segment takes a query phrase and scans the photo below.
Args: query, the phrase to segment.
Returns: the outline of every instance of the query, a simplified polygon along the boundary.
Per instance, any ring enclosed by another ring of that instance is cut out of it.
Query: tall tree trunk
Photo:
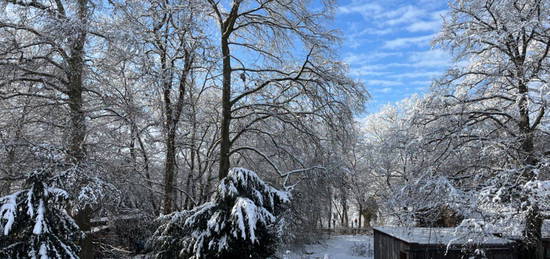
[[[82,108],[83,104],[81,83],[73,82],[69,91],[70,124],[69,127],[69,146],[68,151],[69,157],[73,163],[78,163],[84,161],[85,157],[85,152],[84,143],[86,131],[85,118],[84,113]]]
[[[329,229],[334,228],[333,220],[332,209],[332,191],[329,191],[328,207],[329,211],[328,220],[328,227]]]
[[[79,256],[79,258],[84,259],[95,259],[95,249],[92,243],[92,237],[90,236],[91,226],[91,215],[93,211],[89,205],[87,205],[77,213],[74,218],[76,223],[82,231],[84,231],[86,234],[79,244],[81,249]]]
[[[535,166],[538,161],[534,155],[533,130],[531,126],[529,114],[528,89],[526,85],[521,84],[518,89],[520,97],[518,102],[519,116],[520,116],[518,124],[520,132],[520,140],[521,144],[520,148],[522,152],[523,160],[523,165],[530,167]],[[524,176],[527,180],[531,180],[533,178],[531,169],[527,168],[524,172]]]
[[[68,60],[69,69],[68,74],[68,92],[70,113],[69,138],[69,148],[68,153],[73,162],[82,162],[85,157],[84,141],[86,132],[85,117],[83,109],[83,82],[84,60],[84,50],[87,34],[86,29],[81,29],[75,37],[70,53],[70,57]],[[81,23],[82,28],[86,28],[88,15],[87,4],[87,0],[79,0],[78,18]]]
[[[142,139],[141,138],[139,131],[137,134],[137,138],[140,148],[144,161],[144,169],[148,187],[149,187],[150,194],[149,198],[153,209],[154,214],[159,214],[160,210],[157,205],[155,200],[154,189],[153,185],[152,184],[152,180],[150,175],[149,164],[149,159]]]
[[[208,190],[209,192],[211,184],[210,178],[212,173],[212,169],[211,168],[207,168],[205,171],[205,176],[202,178],[207,182],[202,183],[201,185],[198,203],[201,204],[208,200],[209,196]]]
[[[231,108],[232,110],[231,95],[231,79],[232,75],[231,56],[229,44],[229,40],[234,28],[235,23],[238,17],[239,8],[242,1],[234,1],[227,18],[223,21],[219,10],[217,6],[218,4],[212,1],[220,22],[221,36],[221,47],[223,62],[222,75],[223,73],[222,92],[222,112],[221,131],[220,156],[218,178],[220,180],[227,176],[230,166],[230,150],[232,144],[230,138]]]
[[[362,203],[359,203],[358,210],[358,228],[361,229],[362,225],[362,216],[363,208],[361,204]]]
[[[540,259],[544,259],[544,248],[542,242],[542,232],[543,218],[537,205],[535,205],[528,209],[526,219],[524,233],[523,233],[527,250],[526,258]]]
[[[521,144],[520,149],[522,152],[523,159],[522,163],[524,168],[522,174],[523,181],[530,181],[535,179],[535,175],[533,173],[533,168],[537,165],[538,161],[534,154],[533,130],[530,122],[528,98],[528,87],[524,84],[520,84],[518,88],[520,97],[518,102],[519,116],[520,116],[518,125],[520,130]],[[523,234],[526,242],[528,258],[539,259],[543,259],[544,253],[544,249],[542,245],[542,236],[541,231],[543,220],[541,213],[537,204],[531,204],[526,214],[524,230]]]
[[[84,56],[83,50],[86,33],[81,31],[81,35],[78,40],[73,49],[71,58],[69,61],[70,68],[69,81],[69,89],[68,93],[69,101],[70,116],[68,152],[71,162],[76,163],[82,162],[85,158],[85,152],[84,143],[86,131],[85,116],[83,109],[83,82],[82,78],[84,61],[83,62]]]
[[[195,167],[196,153],[199,151],[196,151],[197,124],[196,115],[196,104],[194,103],[192,107],[191,122],[192,126],[191,139],[190,156],[190,160],[189,173],[188,173],[185,185],[185,189],[187,193],[185,197],[184,208],[187,209],[191,209],[194,205],[192,199],[187,195],[192,195],[194,200],[195,198],[196,200],[195,189],[191,184],[195,174]],[[194,92],[190,91],[190,98],[193,103],[193,93]]]
[[[195,147],[192,147],[191,154],[191,164],[185,183],[185,191],[187,192],[185,196],[184,203],[184,205],[183,203],[185,209],[190,209],[193,207],[193,203],[190,196],[188,195],[193,195],[193,198],[195,198],[194,191],[190,190],[195,188],[191,186],[192,179],[194,178],[194,155],[195,151],[192,149]]]
[[[174,178],[176,166],[176,161],[175,138],[175,132],[168,132],[165,142],[166,146],[165,171],[164,192],[164,197],[163,210],[164,214],[168,214],[172,212],[174,200]]]
[[[167,53],[165,48],[163,54],[161,57],[163,76],[163,95],[165,118],[165,130],[166,134],[165,143],[166,150],[164,188],[164,197],[163,210],[164,214],[168,214],[173,211],[175,202],[175,194],[174,181],[176,174],[176,146],[175,141],[178,124],[183,110],[187,80],[187,77],[192,68],[193,58],[192,53],[187,50],[184,50],[184,66],[181,71],[178,86],[177,100],[174,106],[171,100],[173,74],[171,74],[167,58],[168,53]]]
[[[347,193],[344,191],[343,191],[341,199],[342,213],[341,224],[342,222],[342,227],[346,227],[345,228],[349,227],[348,207],[347,202]]]
[[[15,124],[15,133],[12,144],[8,145],[4,144],[7,154],[5,162],[5,165],[7,173],[5,177],[6,179],[2,185],[0,189],[0,195],[7,195],[11,193],[11,186],[14,178],[18,174],[18,170],[16,169],[17,155],[17,151],[22,137],[22,133],[27,113],[28,105],[24,105],[21,116]]]
[[[15,169],[16,159],[16,155],[17,145],[20,139],[19,134],[17,134],[21,131],[17,128],[14,140],[15,145],[6,145],[5,147],[7,150],[7,156],[5,162],[5,166],[7,169],[7,173],[4,178],[6,178],[2,184],[0,191],[0,195],[5,196],[3,195],[7,195],[11,193],[11,186],[13,181],[12,179],[15,175],[16,170]],[[20,127],[19,124],[18,127]]]
[[[84,147],[85,137],[86,133],[85,114],[83,110],[83,83],[84,61],[84,50],[87,34],[86,30],[88,15],[88,0],[79,0],[77,13],[81,28],[74,37],[74,42],[71,49],[68,61],[69,69],[68,77],[69,87],[68,91],[70,115],[69,142],[68,153],[70,162],[78,165],[84,161],[86,156],[86,151]],[[87,205],[78,211],[75,220],[81,230],[88,233],[91,229],[91,218],[93,210],[89,205]],[[80,258],[85,259],[90,259],[95,258],[95,252],[90,235],[86,235],[80,244],[81,249],[80,254]]]
[[[227,176],[228,172],[230,168],[230,135],[231,109],[230,96],[231,98],[231,59],[229,45],[228,40],[228,36],[223,36],[221,43],[223,59],[223,71],[222,110],[221,133],[220,153],[219,170],[218,176],[219,180],[220,180]]]

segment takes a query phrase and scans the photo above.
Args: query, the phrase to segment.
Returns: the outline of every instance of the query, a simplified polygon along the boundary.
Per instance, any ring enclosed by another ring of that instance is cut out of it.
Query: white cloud
[[[365,21],[374,25],[357,33],[359,35],[383,35],[394,32],[397,30],[406,30],[410,32],[432,31],[436,31],[440,28],[441,22],[441,17],[446,11],[442,10],[436,11],[428,11],[434,7],[432,6],[421,5],[425,8],[420,8],[413,5],[408,5],[395,8],[385,8],[381,5],[373,2],[365,3],[355,0],[351,4],[340,6],[337,10],[337,14],[350,14],[355,13],[361,15]]]
[[[416,21],[412,23],[408,26],[406,27],[407,31],[412,32],[433,31],[431,32],[439,31],[441,27],[442,21],[442,17],[448,12],[444,10],[440,10],[438,11],[432,12],[427,19]]]
[[[423,92],[430,87],[433,79],[440,77],[451,62],[450,54],[440,49],[430,49],[430,43],[441,28],[442,18],[447,12],[447,1],[435,0],[418,0],[405,2],[397,0],[349,0],[351,3],[340,6],[337,10],[337,19],[342,19],[344,22],[341,28],[345,33],[344,59],[350,66],[350,75],[364,82],[370,92],[375,96],[371,103],[377,106],[385,100],[396,100],[417,92]]]
[[[388,76],[391,78],[400,79],[422,78],[435,78],[441,75],[441,72],[429,71],[419,71],[415,72],[411,72],[396,74]]]
[[[400,56],[403,54],[399,52],[375,52],[373,53],[362,53],[358,54],[352,53],[347,53],[344,59],[344,61],[348,64],[353,66],[356,65],[360,65],[362,66],[368,64],[372,64],[376,61],[378,61],[385,58],[392,57]]]
[[[406,27],[407,30],[411,32],[433,31],[438,31],[441,25],[441,21],[435,20],[437,21],[421,21],[413,23]]]
[[[355,37],[369,35],[375,35],[380,36],[385,35],[396,32],[396,28],[388,27],[379,28],[377,27],[367,27],[354,34]]]
[[[429,43],[434,37],[433,33],[432,35],[428,35],[415,37],[399,38],[391,40],[385,42],[383,46],[385,48],[394,49],[403,47],[407,47],[412,45],[419,46],[425,45],[429,45]]]
[[[406,62],[398,63],[393,63],[383,64],[387,68],[396,67],[421,68],[431,68],[429,69],[439,68],[439,69],[448,67],[451,62],[450,54],[446,51],[441,49],[431,49],[426,51],[410,52],[404,53],[405,56],[409,56]],[[425,77],[433,74],[426,72]]]
[[[449,53],[440,49],[430,49],[432,50],[413,52],[378,52],[372,53],[350,54],[343,60],[351,66],[349,75],[356,76],[382,76],[393,79],[400,80],[414,78],[435,78],[441,75],[441,70],[449,66],[451,62]],[[401,59],[405,62],[398,62],[384,63],[381,59],[388,57],[399,57],[401,56],[407,56],[407,59]],[[422,70],[400,73],[396,74],[390,71],[395,68],[413,68]]]
[[[353,76],[359,76],[357,77],[366,76],[376,76],[378,77],[383,76],[387,76],[392,73],[384,70],[388,68],[388,64],[365,64],[355,67],[350,68],[350,75]]]
[[[413,52],[409,57],[409,61],[413,64],[417,64],[414,66],[421,67],[437,67],[448,66],[450,63],[450,56],[448,52],[441,49],[430,49],[430,50],[418,52]]]
[[[384,8],[380,5],[375,3],[361,3],[361,1],[355,1],[351,3],[351,4],[338,7],[337,12],[337,13],[342,14],[346,14],[357,13],[361,15],[364,19],[368,19],[374,14],[378,13],[382,13],[384,12]]]
[[[422,9],[416,8],[418,7],[408,5],[395,10],[389,11],[378,16],[380,18],[384,19],[383,23],[386,25],[396,25],[410,23],[417,21],[422,17],[426,15],[426,11]]]
[[[371,71],[360,69],[351,69],[349,73],[352,76],[359,76],[357,77],[364,76],[385,76],[389,74],[389,72]]]
[[[418,81],[413,81],[409,83],[412,85],[419,86],[414,88],[416,89],[422,89],[431,86],[432,82],[431,80],[416,80]]]
[[[367,84],[367,88],[369,86],[376,86],[380,87],[381,86],[385,87],[394,86],[399,86],[403,85],[403,83],[399,81],[385,80],[366,80],[365,83]]]
[[[392,89],[388,87],[387,87],[380,89],[380,92],[384,93],[388,93],[392,91]]]

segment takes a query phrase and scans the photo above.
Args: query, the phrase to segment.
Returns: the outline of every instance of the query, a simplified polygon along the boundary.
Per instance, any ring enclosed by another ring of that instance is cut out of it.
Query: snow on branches
[[[50,171],[48,182],[53,186],[64,189],[69,191],[71,198],[71,207],[75,210],[80,210],[87,206],[96,206],[108,199],[115,200],[119,193],[116,188],[111,184],[103,180],[98,176],[105,175],[100,166],[92,161],[84,161],[77,163],[70,162],[65,151],[49,145],[40,145],[33,148],[33,155],[40,164],[40,168],[48,168]]]
[[[159,218],[160,226],[154,234],[149,244],[155,250],[157,258],[173,258],[179,256],[195,258],[257,258],[264,258],[274,253],[280,236],[283,221],[280,216],[284,209],[284,205],[288,203],[290,198],[288,192],[278,190],[263,181],[252,171],[240,168],[230,169],[228,176],[221,181],[211,201],[189,211],[176,212]]]
[[[47,167],[33,171],[27,179],[27,189],[0,198],[0,258],[77,258],[79,247],[75,244],[84,236],[73,220],[62,207],[62,202],[68,199],[69,195],[66,191],[50,186],[46,183],[51,172]]]

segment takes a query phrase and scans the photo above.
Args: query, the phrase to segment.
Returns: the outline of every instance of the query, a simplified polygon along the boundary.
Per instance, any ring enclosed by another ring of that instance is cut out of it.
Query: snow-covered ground
[[[286,250],[280,257],[284,259],[363,259],[367,258],[370,259],[374,258],[373,254],[374,250],[373,249],[372,236],[366,235],[342,235],[338,236],[334,236],[325,241],[322,241],[321,244],[309,245],[299,249]]]

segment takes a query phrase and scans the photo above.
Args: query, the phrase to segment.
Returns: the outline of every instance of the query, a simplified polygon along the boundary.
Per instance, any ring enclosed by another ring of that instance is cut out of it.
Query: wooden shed
[[[468,239],[457,239],[454,228],[429,228],[407,227],[374,227],[374,259],[440,259],[484,258],[495,259],[518,259],[517,242],[505,238],[493,237],[485,238],[482,243],[473,247],[468,247]],[[485,256],[476,255],[475,250],[477,249],[482,250]],[[452,243],[451,244],[447,250],[448,243]]]
[[[550,259],[550,220],[545,220],[543,221],[542,232],[542,236],[543,246],[545,247],[544,258],[546,259]]]

